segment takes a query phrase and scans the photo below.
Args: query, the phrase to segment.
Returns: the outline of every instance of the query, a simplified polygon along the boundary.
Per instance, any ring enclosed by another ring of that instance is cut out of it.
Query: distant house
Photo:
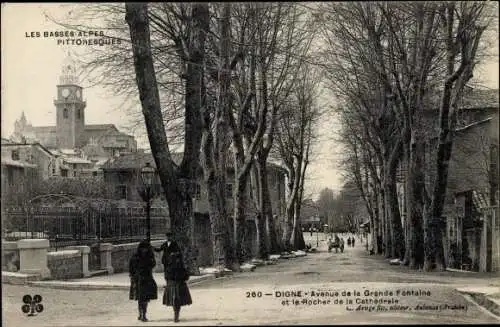
[[[1,142],[2,146],[4,144],[9,144],[14,143],[14,142],[6,138],[1,138]]]
[[[55,176],[76,178],[98,176],[98,169],[95,168],[94,162],[84,158],[80,150],[64,149],[58,150],[53,150],[54,155],[58,158],[59,168],[54,175]]]
[[[137,152],[131,153],[123,153],[116,157],[112,158],[106,163],[102,167],[104,181],[109,185],[114,186],[117,199],[129,201],[142,201],[138,192],[138,187],[141,185],[140,174],[141,169],[149,162],[151,166],[156,167],[155,162],[151,153]],[[195,212],[195,234],[199,244],[205,244],[207,245],[199,248],[200,254],[200,260],[206,260],[212,256],[211,252],[210,229],[208,197],[206,186],[203,180],[203,173],[200,166],[198,173],[198,181],[195,187],[193,197],[193,208]],[[280,217],[285,214],[285,182],[286,170],[274,164],[268,163],[268,179],[271,198],[271,202],[274,214]],[[251,204],[248,206],[247,219],[247,229],[246,239],[247,251],[249,254],[255,254],[257,250],[256,242],[256,228],[255,223],[256,209]],[[233,186],[234,170],[229,163],[227,181],[225,192],[227,200],[228,208],[232,208],[234,187]],[[173,153],[172,158],[176,164],[180,164],[182,157],[182,153]],[[160,190],[159,179],[155,181],[156,189]],[[162,202],[161,198],[156,201]],[[166,206],[165,201],[162,205]]]
[[[2,146],[1,167],[1,201],[3,205],[22,205],[27,197],[31,194],[36,182],[40,180],[39,170],[35,160],[33,158],[31,153],[36,152],[31,148],[26,149],[26,145],[22,148],[14,146],[8,146],[8,150],[4,143]]]
[[[449,247],[447,256],[452,266],[480,271],[500,271],[500,262],[496,261],[493,265],[493,258],[500,256],[500,247],[495,243],[500,237],[500,217],[498,217],[499,170],[498,147],[498,112],[491,117],[456,130],[454,148],[450,162],[447,194],[443,213],[446,218],[446,235]],[[496,205],[496,225],[491,229],[488,225],[492,223],[485,216],[485,210]],[[486,241],[493,237],[493,243]],[[458,250],[456,254],[451,253]]]
[[[54,175],[57,169],[57,160],[55,155],[49,150],[39,143],[7,143],[1,145],[1,154],[2,160],[6,162],[11,161],[21,164],[25,164],[34,165],[39,171],[37,175],[42,179],[46,179],[49,177]]]

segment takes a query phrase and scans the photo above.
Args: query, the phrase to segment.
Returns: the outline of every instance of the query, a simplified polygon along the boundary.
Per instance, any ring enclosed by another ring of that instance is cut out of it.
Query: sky
[[[6,138],[12,134],[15,120],[24,112],[29,122],[36,126],[44,126],[55,125],[55,108],[53,101],[56,95],[56,89],[61,71],[61,66],[68,50],[78,55],[81,48],[77,46],[63,46],[57,44],[56,39],[42,36],[44,31],[62,31],[66,29],[45,18],[44,11],[55,17],[61,17],[67,13],[71,6],[79,5],[45,4],[38,3],[28,4],[3,3],[1,13],[1,62],[2,66],[1,101],[1,135]],[[308,170],[305,195],[316,199],[321,189],[328,187],[338,191],[342,185],[341,172],[336,166],[340,149],[333,139],[333,135],[339,128],[338,123],[329,117],[322,120],[318,127],[319,140],[315,147],[315,152]],[[122,108],[123,100],[99,86],[86,87],[83,92],[87,104],[85,120],[87,124],[114,124],[123,131],[133,134],[125,129],[131,119]],[[495,42],[493,59],[486,64],[479,67],[478,74],[485,86],[498,89],[498,42]],[[319,99],[322,106],[334,105],[332,98],[324,93]],[[147,140],[137,134],[139,147],[147,147]],[[37,32],[41,33],[41,37],[36,37]],[[33,31],[35,37],[31,37]]]

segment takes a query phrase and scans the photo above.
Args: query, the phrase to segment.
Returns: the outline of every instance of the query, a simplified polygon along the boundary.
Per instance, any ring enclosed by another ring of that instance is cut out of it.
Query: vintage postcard
[[[352,2],[134,3],[3,3],[1,13],[2,85],[1,112],[2,322],[5,327],[42,326],[310,325],[377,324],[500,324],[500,280],[498,2]]]

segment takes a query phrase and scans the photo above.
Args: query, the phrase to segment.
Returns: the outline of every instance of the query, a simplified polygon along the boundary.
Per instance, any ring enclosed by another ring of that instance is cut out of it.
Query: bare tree
[[[302,201],[305,175],[309,162],[309,157],[315,137],[314,128],[320,116],[320,111],[315,102],[319,91],[320,75],[309,65],[304,65],[297,73],[299,76],[298,83],[291,96],[291,101],[286,110],[280,114],[279,132],[277,134],[277,148],[279,156],[284,163],[288,170],[288,188],[289,192],[286,205],[287,215],[284,228],[283,241],[286,248],[302,248],[305,246],[300,227],[300,205]]]
[[[386,248],[390,246],[392,256],[402,257],[406,253],[406,262],[415,267],[419,266],[418,252],[425,252],[425,269],[430,270],[436,264],[439,269],[443,268],[442,261],[440,228],[434,218],[441,214],[443,198],[446,188],[446,166],[451,148],[450,122],[455,120],[452,108],[456,100],[460,98],[465,84],[470,79],[478,44],[483,28],[475,25],[481,20],[482,4],[430,3],[358,3],[342,5],[332,5],[332,9],[337,15],[336,23],[328,26],[336,41],[341,42],[342,56],[335,56],[334,66],[340,62],[350,63],[350,69],[336,69],[337,77],[339,71],[358,88],[361,80],[365,93],[376,88],[381,110],[378,118],[374,119],[372,126],[383,132],[378,134],[384,161],[382,166],[385,203],[389,210],[389,224],[385,223],[383,234]],[[429,130],[423,121],[421,111],[423,107],[432,105],[430,89],[442,89],[440,123],[441,142],[436,157],[436,165],[439,172],[432,187],[432,194],[427,194],[423,181],[425,180],[423,154],[425,150],[424,137]],[[406,252],[402,251],[403,243],[395,180],[397,168],[404,157],[403,163],[408,164],[406,180],[409,192],[407,199],[409,208],[406,245]],[[352,69],[354,63],[363,68],[362,72]],[[425,251],[421,251],[416,247],[425,244]],[[345,92],[353,87],[340,87]],[[422,221],[424,237],[420,237]],[[460,64],[458,69],[454,66],[457,60]]]
[[[209,12],[207,4],[194,4],[191,11],[191,17],[193,24],[193,33],[185,49],[189,59],[186,66],[185,131],[185,148],[182,163],[177,167],[172,159],[164,126],[155,68],[153,64],[148,8],[147,4],[126,4],[126,20],[130,30],[130,36],[134,58],[135,73],[150,145],[169,207],[169,212],[173,230],[176,238],[184,250],[187,265],[192,273],[198,273],[193,250],[192,235],[194,214],[189,186],[194,183],[196,170],[198,166],[201,140],[201,113],[203,94],[203,70],[205,47],[205,38],[209,26]]]

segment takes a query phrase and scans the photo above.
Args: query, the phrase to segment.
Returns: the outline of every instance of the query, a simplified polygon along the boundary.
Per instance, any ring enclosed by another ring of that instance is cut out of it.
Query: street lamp
[[[139,191],[142,198],[146,203],[146,216],[147,232],[146,237],[149,242],[151,239],[151,219],[150,214],[151,204],[151,200],[153,196],[153,190],[152,188],[156,172],[155,168],[151,167],[149,161],[141,170],[140,174],[141,178],[142,187]]]

